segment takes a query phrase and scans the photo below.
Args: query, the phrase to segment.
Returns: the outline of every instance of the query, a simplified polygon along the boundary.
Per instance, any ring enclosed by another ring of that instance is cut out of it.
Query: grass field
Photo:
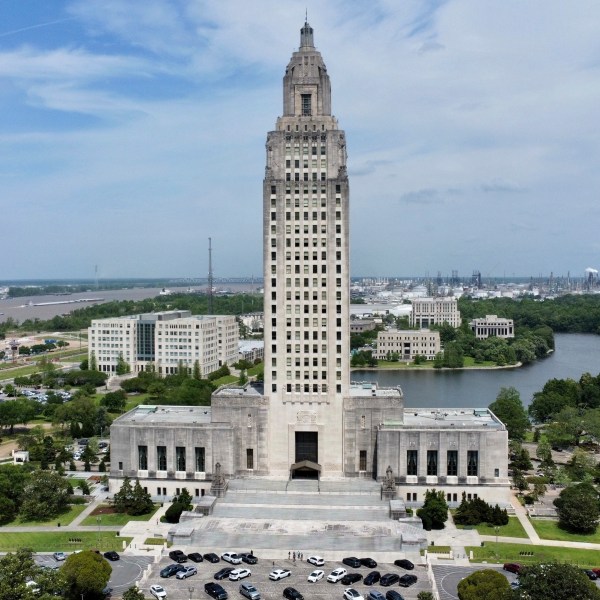
[[[526,538],[528,537],[517,517],[509,517],[509,523],[504,526],[499,526],[497,535],[501,536],[521,538]],[[494,526],[489,526],[486,524],[480,524],[472,527],[481,535],[495,536],[496,532]],[[466,527],[459,525],[455,525],[459,529],[463,529]],[[547,539],[553,539],[552,537]]]
[[[13,552],[20,548],[29,548],[37,552],[46,552],[63,551],[68,552],[85,549],[97,549],[102,551],[113,550],[120,551],[123,547],[123,542],[129,543],[131,538],[118,537],[115,532],[13,532],[4,532],[0,531],[0,552]],[[70,542],[74,539],[81,540],[77,542]]]
[[[130,521],[147,521],[151,519],[159,506],[155,504],[155,510],[148,514],[133,516],[121,513],[112,513],[96,515],[93,514],[88,516],[82,521],[81,525],[86,526],[93,526],[97,525],[106,526],[122,526],[126,524]],[[98,518],[100,518],[100,522],[98,522]]]
[[[586,535],[584,534],[574,534],[563,530],[558,527],[558,522],[555,520],[539,519],[529,519],[539,536],[543,539],[580,542],[596,543],[600,543],[600,532],[598,529],[595,533]]]
[[[69,506],[69,511],[57,517],[47,521],[22,521],[19,517],[5,526],[14,527],[56,526],[60,523],[62,525],[68,525],[85,509],[87,505],[78,504]],[[2,527],[0,527],[0,532],[2,531]]]
[[[473,562],[517,562],[523,564],[529,564],[547,561],[557,561],[570,563],[585,567],[600,567],[600,550],[587,550],[572,548],[527,545],[523,544],[510,544],[490,542],[485,542],[485,546],[467,547],[466,552],[473,551]],[[534,556],[521,556],[519,552],[532,552]]]

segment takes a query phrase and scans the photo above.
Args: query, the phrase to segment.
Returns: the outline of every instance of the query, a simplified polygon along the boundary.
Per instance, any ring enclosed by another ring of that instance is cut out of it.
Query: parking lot
[[[373,570],[365,567],[353,569],[339,562],[325,560],[325,567],[316,567],[304,561],[283,560],[279,561],[262,560],[257,553],[258,563],[254,565],[232,565],[223,561],[214,564],[206,562],[196,563],[189,561],[185,565],[197,566],[198,574],[183,580],[177,580],[175,576],[168,578],[160,578],[159,571],[173,562],[168,556],[153,566],[149,577],[141,588],[149,597],[149,589],[152,584],[159,584],[166,590],[168,598],[173,600],[206,599],[210,598],[204,590],[204,584],[214,580],[214,574],[224,567],[246,567],[251,571],[252,575],[242,581],[252,583],[260,592],[262,600],[281,600],[284,588],[291,586],[300,592],[306,598],[341,600],[344,590],[348,587],[354,588],[365,597],[371,589],[377,589],[385,595],[386,591],[392,589],[398,592],[407,600],[416,600],[419,591],[432,591],[424,568],[416,565],[414,571],[407,571],[392,564],[379,564],[376,570],[381,573],[414,574],[418,577],[417,583],[409,588],[403,588],[397,584],[391,587],[373,586],[365,586],[362,581],[347,586],[340,583],[328,583],[325,578],[334,568],[343,567],[350,573],[355,572],[365,576]],[[225,580],[217,581],[228,593],[230,600],[244,600],[239,591],[240,582]],[[291,576],[277,581],[269,581],[268,574],[275,568],[287,569],[291,570]],[[325,577],[316,583],[307,582],[309,573],[318,568],[325,571]],[[186,553],[195,551],[203,553],[210,551],[186,548]]]

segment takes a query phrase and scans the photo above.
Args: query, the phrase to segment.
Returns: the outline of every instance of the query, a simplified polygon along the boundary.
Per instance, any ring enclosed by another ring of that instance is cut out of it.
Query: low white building
[[[447,323],[457,329],[461,324],[461,318],[458,306],[457,299],[453,297],[436,297],[434,298],[415,298],[412,302],[412,311],[410,315],[410,327],[427,328],[432,325]]]
[[[28,462],[29,462],[29,452],[25,451],[13,450],[12,454],[13,460],[13,464],[22,464]]]
[[[398,353],[400,360],[414,360],[415,356],[420,355],[424,356],[429,360],[433,360],[437,353],[441,352],[440,336],[438,331],[431,331],[427,329],[415,330],[403,330],[392,329],[384,331],[379,331],[377,341],[377,348],[375,352],[375,357],[380,360],[386,359],[389,354]]]
[[[485,339],[489,337],[510,338],[514,338],[514,323],[512,319],[503,318],[495,315],[486,315],[486,318],[481,318],[473,319],[469,324],[477,339]]]
[[[253,362],[264,359],[264,340],[240,340],[238,347],[239,360],[246,360],[250,362]]]
[[[197,363],[204,377],[226,364],[234,364],[238,359],[239,328],[234,316],[214,316],[192,315],[190,311],[175,310],[113,318],[93,320],[88,332],[89,342],[88,353],[89,361],[95,360],[98,370],[114,374],[120,357],[129,365],[132,372],[137,373],[145,370],[148,365],[152,365],[160,376],[176,373],[182,364],[191,373]]]

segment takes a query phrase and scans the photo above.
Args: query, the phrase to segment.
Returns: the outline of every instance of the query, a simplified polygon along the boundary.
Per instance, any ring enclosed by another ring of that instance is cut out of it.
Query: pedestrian
[[[288,560],[289,560],[291,556],[291,552],[288,552]]]
[[[274,559],[272,562],[272,566],[274,567],[275,566]]]
[[[251,550],[250,553],[251,556],[255,556],[253,554],[253,550]]]
[[[296,553],[294,550],[293,555],[293,561],[295,564],[296,558]]]

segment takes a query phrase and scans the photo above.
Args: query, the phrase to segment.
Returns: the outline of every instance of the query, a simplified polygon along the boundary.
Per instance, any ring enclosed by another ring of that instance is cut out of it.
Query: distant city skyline
[[[584,1],[568,5],[557,0],[491,4],[465,0],[393,2],[262,0],[258,3],[230,0],[219,2],[94,0],[7,2],[0,7],[0,91],[4,110],[0,116],[0,204],[4,249],[0,280],[71,278],[100,278],[205,277],[208,270],[208,237],[212,238],[215,277],[262,274],[261,203],[265,158],[264,131],[275,129],[274,115],[282,114],[281,77],[307,10],[332,81],[332,105],[346,132],[350,181],[351,275],[391,276],[395,273],[449,277],[454,269],[462,279],[478,269],[483,277],[562,276],[583,277],[586,267],[599,268],[600,176],[597,32],[600,26],[600,4]]]

